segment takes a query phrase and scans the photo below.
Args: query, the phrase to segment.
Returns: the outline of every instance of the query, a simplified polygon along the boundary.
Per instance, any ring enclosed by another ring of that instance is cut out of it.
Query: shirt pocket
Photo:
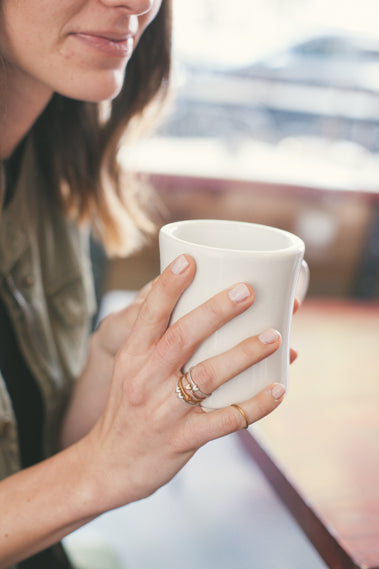
[[[90,274],[82,273],[71,278],[47,293],[47,299],[49,306],[51,326],[60,360],[65,373],[71,379],[76,378],[82,369],[87,351],[89,335],[91,327],[91,320],[96,308],[94,289]]]

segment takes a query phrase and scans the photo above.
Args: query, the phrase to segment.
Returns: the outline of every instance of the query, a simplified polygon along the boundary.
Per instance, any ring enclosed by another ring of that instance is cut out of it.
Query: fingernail
[[[259,340],[264,344],[270,344],[274,343],[279,340],[280,337],[280,333],[276,330],[271,328],[264,331],[258,336]]]
[[[275,384],[271,391],[271,393],[273,397],[275,400],[276,401],[280,400],[282,398],[286,391],[284,385],[277,383],[279,384]]]
[[[251,293],[250,292],[249,288],[244,283],[240,283],[228,292],[230,299],[234,302],[238,303],[244,300],[249,297]]]
[[[183,273],[186,268],[189,264],[189,263],[185,256],[181,255],[176,259],[171,268],[172,272],[177,275]]]

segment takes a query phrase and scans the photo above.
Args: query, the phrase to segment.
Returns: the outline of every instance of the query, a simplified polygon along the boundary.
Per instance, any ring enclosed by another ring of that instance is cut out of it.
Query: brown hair
[[[126,177],[117,161],[117,152],[125,136],[130,137],[130,131],[152,118],[151,110],[159,108],[167,96],[171,51],[171,0],[163,0],[157,16],[145,31],[128,64],[122,92],[109,104],[108,115],[105,121],[101,115],[102,104],[90,103],[69,99],[56,93],[32,129],[37,155],[37,164],[43,173],[49,186],[68,212],[76,217],[79,222],[91,222],[95,234],[102,240],[108,254],[125,254],[135,246],[136,234],[151,229],[152,224],[143,212],[140,193],[130,175]]]

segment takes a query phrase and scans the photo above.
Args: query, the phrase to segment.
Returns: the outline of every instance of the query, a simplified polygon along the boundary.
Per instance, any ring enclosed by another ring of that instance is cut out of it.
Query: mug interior
[[[188,243],[200,246],[227,250],[250,251],[275,251],[291,248],[300,239],[290,233],[272,227],[261,225],[242,222],[215,220],[191,220],[170,224],[165,228],[173,237]]]

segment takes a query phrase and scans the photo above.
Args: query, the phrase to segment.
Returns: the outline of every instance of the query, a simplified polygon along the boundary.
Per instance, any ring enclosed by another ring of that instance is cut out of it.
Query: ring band
[[[186,403],[190,405],[198,405],[210,395],[201,391],[194,381],[191,374],[192,366],[188,372],[180,376],[177,383],[176,390],[178,397]],[[185,380],[185,385],[183,385],[183,380]]]
[[[245,426],[242,428],[246,429],[250,426],[249,425],[248,419],[245,412],[239,405],[235,404],[231,404],[231,407],[233,407],[237,409],[240,413],[244,419],[245,421]]]
[[[179,377],[176,388],[176,392],[178,396],[178,398],[182,400],[189,405],[196,406],[194,405],[199,405],[201,401],[201,399],[197,399],[193,397],[193,394],[188,393],[183,386],[182,380],[186,377],[183,375]]]
[[[211,394],[207,394],[201,391],[200,389],[195,383],[192,377],[191,372],[194,368],[195,367],[191,367],[185,375],[186,379],[187,379],[188,383],[185,387],[185,389],[190,390],[193,394],[194,397],[200,400],[203,400],[207,398]]]

